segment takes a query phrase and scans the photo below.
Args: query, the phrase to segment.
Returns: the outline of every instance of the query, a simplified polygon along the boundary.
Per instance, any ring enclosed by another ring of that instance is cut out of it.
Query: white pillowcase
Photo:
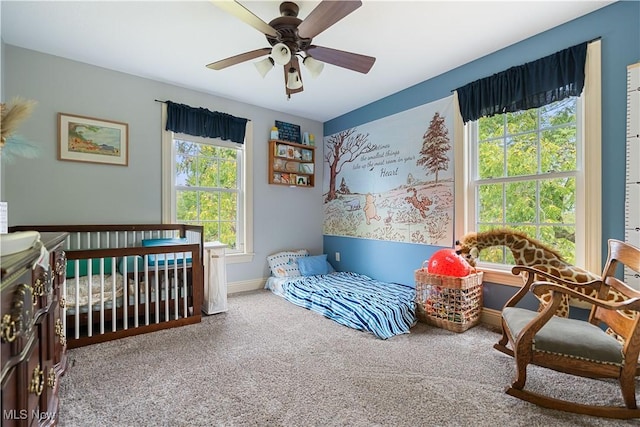
[[[301,274],[298,266],[297,259],[301,257],[305,257],[309,255],[308,251],[305,249],[299,249],[301,250],[284,251],[273,254],[267,257],[267,259],[272,275],[276,277],[287,277],[300,276]]]

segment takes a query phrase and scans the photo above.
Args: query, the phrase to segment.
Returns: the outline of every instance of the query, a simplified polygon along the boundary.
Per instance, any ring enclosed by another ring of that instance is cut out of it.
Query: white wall
[[[0,103],[5,103],[4,92],[4,71],[3,66],[4,62],[4,43],[0,38]],[[4,201],[4,170],[0,157],[0,201]],[[0,21],[1,19],[1,12],[2,8],[0,6]]]
[[[46,224],[159,223],[161,219],[161,104],[153,100],[168,100],[252,119],[254,132],[253,184],[254,188],[254,261],[250,264],[231,264],[227,268],[229,282],[248,281],[265,277],[268,271],[266,255],[282,249],[304,247],[315,253],[322,251],[322,202],[321,185],[311,188],[290,188],[267,184],[267,153],[269,132],[275,120],[299,124],[302,130],[322,136],[322,123],[158,82],[4,44],[3,50],[2,75],[5,99],[20,96],[38,101],[34,114],[21,126],[20,134],[39,145],[41,152],[37,159],[21,159],[3,167],[2,198],[9,203],[9,225]],[[129,123],[129,167],[62,161],[57,160],[57,112],[80,115]],[[322,154],[318,151],[316,163],[316,183],[322,183]]]

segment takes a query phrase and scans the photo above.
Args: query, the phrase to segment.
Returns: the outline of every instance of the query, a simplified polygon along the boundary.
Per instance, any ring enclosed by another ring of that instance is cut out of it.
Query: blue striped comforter
[[[416,323],[414,298],[416,289],[409,286],[378,281],[361,274],[350,272],[339,272],[331,274],[312,276],[301,276],[290,278],[283,284],[283,297],[294,304],[313,310],[343,325],[356,329],[370,332],[383,340],[398,334],[408,333],[410,328]]]

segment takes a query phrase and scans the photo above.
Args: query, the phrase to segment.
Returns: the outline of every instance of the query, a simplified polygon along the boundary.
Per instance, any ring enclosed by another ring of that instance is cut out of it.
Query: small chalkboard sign
[[[281,140],[298,143],[302,143],[301,139],[300,126],[275,120],[275,126],[278,128],[279,138]]]

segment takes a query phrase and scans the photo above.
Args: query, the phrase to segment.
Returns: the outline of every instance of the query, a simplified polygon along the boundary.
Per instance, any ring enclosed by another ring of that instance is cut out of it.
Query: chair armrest
[[[608,310],[629,310],[640,311],[640,297],[629,298],[621,302],[610,302],[606,300],[591,297],[574,290],[551,282],[539,281],[531,284],[531,291],[538,296],[540,296],[550,291],[554,293],[564,294],[568,296]]]
[[[523,272],[529,273],[529,276],[536,275],[543,278],[547,281],[551,281],[569,286],[593,286],[595,285],[600,286],[602,282],[599,278],[592,281],[579,283],[563,279],[550,273],[540,270],[534,267],[519,265],[517,265],[512,268],[512,274],[517,275]]]
[[[536,277],[532,274],[527,275],[527,279],[521,288],[505,303],[504,307],[515,307],[520,301],[523,297],[529,293],[530,287]],[[519,275],[520,272],[525,270],[532,269],[528,267],[518,265],[518,266],[513,267],[512,272],[515,275]]]

